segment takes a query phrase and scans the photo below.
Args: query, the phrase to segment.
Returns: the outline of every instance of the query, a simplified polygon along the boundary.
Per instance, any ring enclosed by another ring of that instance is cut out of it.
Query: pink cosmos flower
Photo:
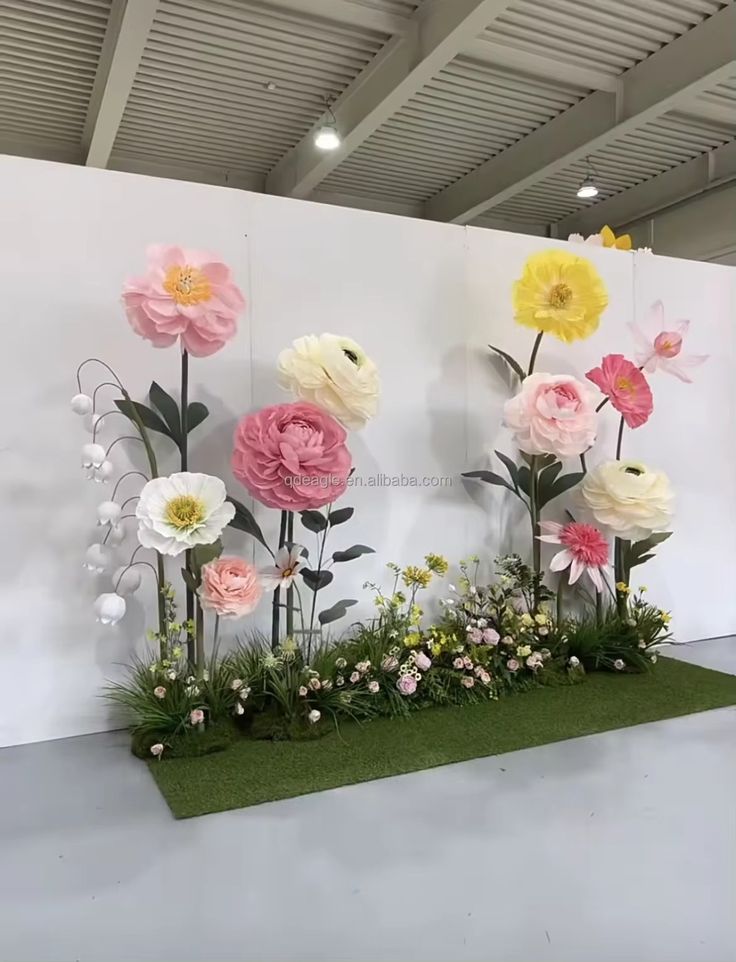
[[[256,607],[262,595],[262,587],[256,567],[237,557],[221,557],[203,566],[202,571],[202,581],[199,591],[200,602],[203,608],[214,611],[217,615],[227,618],[240,618],[252,612]]]
[[[426,671],[430,668],[432,663],[430,658],[423,652],[418,652],[414,658],[414,663],[420,671]]]
[[[400,676],[397,682],[397,688],[402,695],[411,695],[417,690],[417,680],[411,675],[406,674],[401,676]]]
[[[600,367],[590,370],[586,375],[610,400],[613,406],[623,417],[629,428],[637,428],[647,421],[653,410],[653,400],[651,391],[646,379],[637,366],[620,354],[610,354],[603,358]]]
[[[482,635],[482,640],[484,644],[491,646],[497,645],[500,639],[500,635],[494,628],[483,628]]]
[[[169,347],[181,336],[182,348],[198,358],[213,354],[235,335],[237,328],[237,317],[246,305],[243,296],[232,279],[230,269],[213,255],[176,246],[154,245],[147,248],[148,270],[144,277],[127,279],[122,298],[127,317],[135,332],[152,342],[155,347]]]
[[[538,536],[540,541],[562,545],[563,549],[554,556],[550,564],[550,571],[561,571],[570,566],[569,584],[574,584],[585,571],[598,591],[604,590],[601,571],[608,563],[608,544],[599,529],[589,524],[574,522],[563,525],[552,522],[540,522],[540,528],[544,533]]]
[[[687,375],[686,371],[699,365],[708,359],[708,355],[688,355],[682,353],[683,338],[689,329],[690,320],[680,320],[666,326],[663,302],[658,300],[652,306],[646,320],[642,326],[632,323],[628,325],[634,336],[637,343],[636,361],[647,373],[652,373],[659,369],[674,376],[687,383],[691,383],[691,378]]]
[[[589,386],[568,375],[555,375],[540,373],[529,375],[524,381],[518,394],[506,402],[504,408],[504,421],[514,434],[514,438],[521,451],[532,455],[551,454],[560,459],[584,453],[595,441],[597,422],[594,391]]]
[[[242,418],[235,431],[232,469],[235,476],[257,500],[268,506],[283,510],[299,511],[318,508],[334,501],[344,493],[352,463],[351,455],[346,446],[346,431],[335,419],[315,405],[305,402],[292,402],[268,407]]]

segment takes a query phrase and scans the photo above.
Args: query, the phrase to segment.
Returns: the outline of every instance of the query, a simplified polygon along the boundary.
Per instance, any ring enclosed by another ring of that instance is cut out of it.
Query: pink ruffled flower
[[[461,679],[461,684],[465,687],[469,689],[473,687],[475,683],[475,679],[471,676],[466,676]]]
[[[396,684],[397,688],[402,695],[411,695],[417,690],[417,681],[415,677],[406,673],[405,675],[400,676]]]
[[[432,663],[430,658],[423,652],[418,652],[414,657],[414,665],[421,671],[426,671],[430,668]]]
[[[518,671],[520,667],[520,664],[517,659],[513,658],[508,660],[506,666],[508,670],[514,673]]]
[[[203,566],[202,571],[202,583],[199,589],[200,602],[203,608],[214,611],[217,615],[227,618],[240,618],[252,612],[257,606],[262,595],[262,588],[257,569],[251,564],[237,557],[221,557]]]
[[[603,358],[600,367],[590,370],[586,375],[610,400],[612,405],[623,417],[627,425],[633,429],[645,424],[653,410],[653,400],[651,391],[646,379],[637,366],[620,354],[610,354]]]
[[[708,355],[691,355],[682,353],[683,339],[689,328],[690,320],[678,320],[671,325],[667,325],[662,301],[657,301],[652,306],[646,320],[642,326],[632,323],[628,325],[634,336],[637,343],[636,363],[648,373],[652,373],[659,369],[674,376],[687,383],[691,383],[691,379],[685,371],[700,365],[708,359]]]
[[[475,644],[480,644],[483,639],[482,631],[476,627],[470,627],[467,631],[467,637],[469,641]]]
[[[563,525],[553,522],[540,522],[540,528],[544,533],[538,536],[540,541],[562,545],[563,549],[554,556],[550,563],[550,571],[561,571],[570,566],[569,584],[574,584],[583,573],[587,573],[598,591],[602,591],[604,586],[601,571],[608,563],[608,544],[599,529],[589,524],[574,522]]]
[[[515,441],[521,451],[532,455],[551,454],[560,459],[575,456],[585,452],[596,441],[597,417],[595,410],[595,394],[591,388],[569,375],[553,375],[540,373],[529,375],[524,381],[518,394],[505,403],[504,410],[504,421],[514,434]]]
[[[346,431],[335,419],[315,405],[304,401],[271,406],[244,417],[236,428],[231,467],[235,476],[248,490],[252,496],[267,506],[283,510],[299,511],[319,508],[338,499],[345,491],[352,463],[351,455],[346,446]]]
[[[493,628],[485,627],[482,632],[482,639],[483,643],[490,646],[494,646],[498,644],[500,639],[499,633]]]
[[[155,347],[169,347],[181,336],[182,348],[198,358],[213,354],[235,335],[237,328],[237,317],[246,305],[243,296],[232,279],[230,269],[210,254],[176,246],[154,245],[147,248],[148,270],[144,277],[127,279],[122,298],[127,317],[135,332],[152,342]]]
[[[456,669],[461,670],[465,667],[464,663],[464,659],[461,657],[456,657],[453,662],[453,667]]]

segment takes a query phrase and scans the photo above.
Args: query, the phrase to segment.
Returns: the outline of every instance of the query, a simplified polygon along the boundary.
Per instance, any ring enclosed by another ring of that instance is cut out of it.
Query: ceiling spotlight
[[[586,157],[587,165],[587,170],[583,180],[580,185],[577,191],[577,197],[581,199],[590,199],[596,197],[599,192],[594,179],[595,173],[590,159]]]
[[[341,138],[337,126],[337,121],[329,103],[326,101],[327,120],[316,130],[314,138],[315,145],[319,150],[330,151],[335,149],[341,144]]]

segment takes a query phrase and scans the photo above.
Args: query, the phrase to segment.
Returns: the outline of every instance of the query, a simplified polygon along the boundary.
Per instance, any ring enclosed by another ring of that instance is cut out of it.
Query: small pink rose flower
[[[373,680],[368,683],[367,687],[370,693],[374,694],[378,692],[380,688],[379,681]]]
[[[345,492],[352,463],[351,455],[346,446],[347,432],[335,419],[315,405],[307,402],[294,402],[267,407],[242,418],[235,431],[232,465],[233,474],[257,500],[268,506],[282,510],[298,511],[319,508],[338,499]]]
[[[475,644],[479,644],[483,641],[483,636],[482,632],[479,628],[475,627],[471,627],[467,632],[467,637],[469,641]]]
[[[482,640],[484,644],[491,646],[497,645],[500,639],[499,633],[494,628],[484,628],[482,632]]]
[[[350,682],[354,684],[360,681],[362,675],[357,671],[353,671],[349,678]]]
[[[204,723],[204,714],[203,710],[199,709],[195,709],[190,712],[190,723],[193,727]]]
[[[221,557],[203,566],[202,571],[202,583],[199,589],[199,596],[202,607],[224,618],[240,618],[252,612],[256,607],[262,596],[262,587],[257,569],[251,564],[237,557]]]
[[[623,417],[626,424],[633,429],[643,425],[647,421],[653,410],[653,400],[651,391],[646,379],[637,366],[620,354],[611,354],[604,357],[599,368],[595,368],[587,372],[586,377],[595,384],[610,400],[612,405]]]
[[[467,656],[463,656],[463,662],[464,666],[467,670],[471,670],[473,667],[473,663],[471,659]]]
[[[487,671],[483,670],[479,677],[481,682],[486,685],[489,685],[491,681],[491,675]]]
[[[298,688],[298,693],[300,697],[306,697],[308,693],[308,688],[302,685]]]
[[[309,687],[313,690],[319,690],[321,687],[321,683],[319,678],[313,677],[308,682]]]
[[[463,686],[469,689],[475,686],[475,679],[471,676],[466,676],[462,678],[461,683]]]
[[[166,694],[166,688],[163,686],[156,686],[153,691],[154,696],[159,699],[165,698]]]
[[[164,750],[164,745],[161,743],[155,743],[150,748],[150,753],[155,757],[160,757]]]
[[[581,455],[595,442],[597,428],[596,399],[593,389],[569,375],[555,375],[541,373],[529,375],[524,381],[518,394],[505,403],[504,420],[513,433],[516,442],[521,451],[532,455],[551,454],[560,459]]]
[[[526,666],[531,669],[535,671],[542,666],[543,662],[543,656],[538,652],[534,652],[526,658]]]
[[[384,671],[389,672],[395,671],[398,667],[399,663],[397,658],[393,656],[385,656],[381,663],[381,667]]]
[[[229,268],[214,256],[203,252],[174,246],[154,245],[147,249],[148,269],[144,277],[127,279],[122,298],[128,320],[136,333],[152,342],[155,347],[170,347],[181,337],[182,348],[197,357],[205,357],[216,352],[236,334],[237,318],[245,305],[243,297],[233,280]]]
[[[420,671],[426,671],[430,668],[432,663],[430,658],[425,653],[420,651],[414,656],[414,663]]]
[[[520,669],[520,664],[517,659],[512,658],[507,661],[507,669],[512,672],[516,672]]]
[[[364,674],[368,672],[370,668],[370,661],[367,660],[359,662],[355,665],[356,670],[362,674]]]
[[[397,682],[397,689],[404,695],[412,695],[417,690],[417,680],[411,675],[401,675]]]
[[[453,667],[458,670],[462,670],[465,666],[464,663],[464,659],[461,657],[456,657],[453,662]]]

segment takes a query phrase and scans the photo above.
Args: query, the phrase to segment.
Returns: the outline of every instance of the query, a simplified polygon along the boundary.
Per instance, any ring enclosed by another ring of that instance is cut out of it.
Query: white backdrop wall
[[[4,535],[0,589],[3,641],[0,651],[0,745],[104,730],[119,723],[98,693],[106,679],[117,677],[155,618],[153,586],[140,591],[122,624],[110,630],[95,624],[90,603],[107,582],[81,569],[83,551],[95,534],[94,509],[106,491],[82,479],[78,450],[87,437],[68,406],[78,362],[91,354],[111,362],[134,396],[143,399],[152,378],[174,393],[178,390],[178,353],[154,349],[131,332],[118,301],[123,279],[144,269],[144,247],[155,241],[214,250],[231,265],[249,304],[236,339],[212,358],[192,361],[190,394],[209,405],[211,418],[191,436],[190,468],[221,475],[234,496],[247,499],[228,468],[232,430],[242,413],[285,399],[274,381],[275,356],[297,335],[331,330],[357,338],[381,368],[383,391],[380,416],[349,439],[357,474],[365,480],[378,474],[452,478],[447,487],[353,487],[342,502],[357,508],[351,523],[335,530],[333,549],[362,541],[378,553],[341,567],[335,585],[323,592],[325,606],[342,597],[361,598],[358,616],[372,610],[362,582],[381,579],[385,562],[415,563],[430,549],[456,560],[474,551],[485,557],[528,545],[518,509],[497,490],[460,480],[460,471],[488,465],[487,454],[499,445],[513,452],[499,418],[508,390],[503,369],[490,362],[485,344],[496,343],[524,358],[533,335],[512,322],[510,287],[529,253],[565,242],[415,220],[207,186],[0,156],[3,319],[2,523]],[[730,633],[736,628],[736,597],[731,589],[736,523],[732,507],[736,473],[733,372],[736,271],[725,267],[585,248],[609,287],[611,303],[595,336],[570,347],[547,337],[536,369],[584,374],[604,353],[634,349],[625,323],[662,297],[670,317],[692,317],[691,350],[713,356],[692,387],[656,374],[654,415],[647,427],[626,435],[625,450],[667,471],[679,495],[675,535],[643,572],[654,598],[673,610],[678,640]],[[229,531],[225,547],[266,563],[265,554],[243,535]],[[603,419],[599,452],[589,459],[612,455],[616,422],[609,411]],[[119,471],[142,464],[137,444],[116,446]],[[275,513],[256,509],[267,536],[274,540]],[[177,470],[176,458],[161,438],[161,469]],[[104,437],[110,441],[126,421],[111,416]]]

